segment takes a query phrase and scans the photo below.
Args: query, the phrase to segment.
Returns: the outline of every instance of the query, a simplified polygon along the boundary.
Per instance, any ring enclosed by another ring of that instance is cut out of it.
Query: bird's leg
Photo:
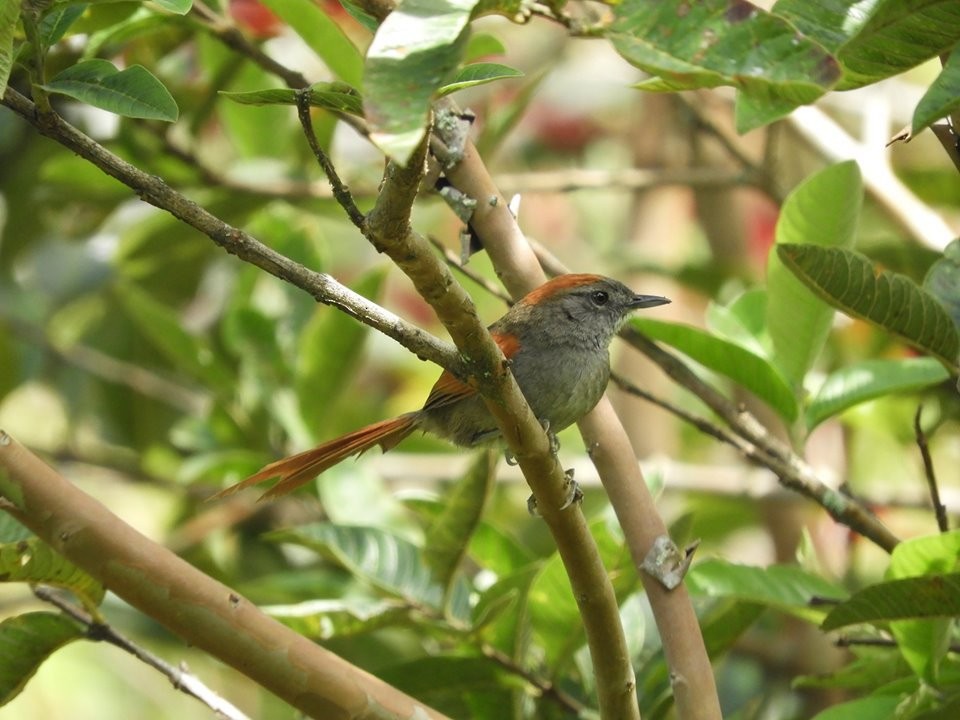
[[[560,444],[556,434],[550,431],[550,422],[546,419],[541,419],[540,422],[548,438],[550,451],[551,455],[556,455],[560,448]],[[504,448],[504,456],[505,462],[510,466],[515,466],[519,463],[516,457],[509,448]]]
[[[556,434],[550,431],[550,421],[547,419],[540,419],[540,422],[548,438],[551,454],[556,455],[560,448],[560,444]]]

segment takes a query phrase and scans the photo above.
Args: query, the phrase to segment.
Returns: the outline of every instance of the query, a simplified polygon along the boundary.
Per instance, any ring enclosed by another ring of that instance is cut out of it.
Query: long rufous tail
[[[408,413],[395,418],[378,422],[341,436],[311,449],[270,463],[258,472],[242,481],[211,496],[210,500],[223,498],[257,483],[276,477],[281,478],[276,484],[261,496],[260,500],[272,498],[289,493],[348,457],[361,453],[378,444],[384,452],[391,449],[417,428],[417,413]]]

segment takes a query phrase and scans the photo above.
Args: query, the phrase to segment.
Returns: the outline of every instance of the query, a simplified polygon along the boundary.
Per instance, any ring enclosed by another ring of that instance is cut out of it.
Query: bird
[[[525,295],[487,329],[503,353],[518,384],[531,409],[553,439],[558,432],[575,423],[595,407],[605,391],[610,375],[609,344],[632,311],[666,304],[671,301],[663,296],[636,294],[620,281],[596,274],[576,273],[559,275]],[[376,422],[270,464],[240,482],[213,495],[210,499],[219,499],[266,480],[280,478],[260,499],[272,499],[291,492],[342,461],[378,445],[386,453],[416,430],[425,431],[467,448],[493,444],[500,438],[499,428],[475,387],[445,370],[438,378],[421,409]]]

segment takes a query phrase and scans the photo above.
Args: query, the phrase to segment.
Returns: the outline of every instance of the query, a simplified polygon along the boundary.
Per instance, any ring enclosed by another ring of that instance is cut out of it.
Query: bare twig
[[[691,115],[695,120],[698,128],[704,131],[714,138],[732,158],[736,160],[743,168],[744,178],[742,182],[746,182],[763,191],[778,204],[782,204],[784,195],[763,163],[754,160],[740,147],[740,143],[726,131],[715,123],[699,109],[696,102],[679,93],[673,96]]]
[[[489,294],[499,299],[508,305],[513,305],[513,300],[500,287],[462,263],[460,257],[448,248],[437,238],[433,236],[428,236],[428,240],[441,254],[447,264],[481,287]]]
[[[621,336],[655,363],[668,375],[696,396],[722,418],[737,435],[762,451],[752,457],[771,469],[785,486],[811,499],[824,508],[834,519],[856,531],[889,552],[899,543],[899,539],[890,532],[869,509],[854,499],[827,486],[807,463],[773,435],[747,409],[732,402],[700,378],[678,358],[628,326],[621,332]]]
[[[536,689],[540,696],[550,700],[557,704],[572,716],[581,717],[588,708],[579,701],[552,682],[531,672],[516,662],[509,656],[493,646],[485,644],[481,649],[484,655],[510,673],[519,677]]]
[[[298,116],[309,146],[330,184],[335,198],[344,210],[351,222],[358,228],[363,228],[366,219],[354,201],[349,189],[342,181],[333,164],[324,150],[320,147],[313,129],[310,105],[310,89],[298,90],[296,95]]]
[[[111,626],[93,618],[87,613],[60,597],[47,587],[37,586],[33,590],[36,597],[55,606],[68,616],[86,628],[86,636],[89,640],[106,642],[121,649],[167,677],[175,689],[196,698],[220,716],[233,720],[247,720],[248,716],[208,687],[196,676],[186,670],[184,666],[175,667],[118,632]]]
[[[914,430],[916,442],[920,452],[924,467],[924,471],[939,530],[946,533],[950,529],[946,509],[941,500],[938,485],[926,435],[921,424],[923,405],[919,404],[914,417]]]
[[[740,185],[756,186],[760,180],[750,171],[734,172],[718,168],[703,167],[699,168],[667,168],[661,169],[625,168],[614,170],[602,170],[582,168],[571,168],[548,172],[498,174],[495,179],[501,192],[507,195],[515,193],[548,193],[599,190],[617,190],[640,191],[666,186],[681,185],[685,187],[726,187]]]

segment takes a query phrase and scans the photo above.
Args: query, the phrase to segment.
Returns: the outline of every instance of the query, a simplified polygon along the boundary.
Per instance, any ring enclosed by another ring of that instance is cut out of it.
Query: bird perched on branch
[[[636,294],[617,280],[593,274],[567,274],[556,277],[523,297],[489,328],[533,412],[550,433],[556,433],[579,420],[596,406],[605,390],[610,374],[608,347],[616,332],[633,310],[658,306],[671,302],[665,297]],[[501,436],[497,425],[476,389],[445,370],[435,384],[422,409],[368,425],[303,452],[275,461],[251,476],[212,497],[220,498],[252,485],[276,477],[280,479],[261,499],[287,494],[343,460],[378,445],[386,452],[416,430],[428,432],[467,448],[494,442]]]

